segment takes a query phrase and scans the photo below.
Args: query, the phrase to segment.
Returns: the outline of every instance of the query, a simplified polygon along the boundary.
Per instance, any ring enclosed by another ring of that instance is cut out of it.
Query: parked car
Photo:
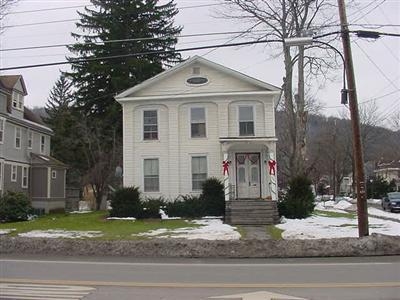
[[[392,212],[396,211],[400,211],[400,192],[390,192],[392,193],[388,193],[386,197],[383,198],[381,203],[383,210],[389,210]]]

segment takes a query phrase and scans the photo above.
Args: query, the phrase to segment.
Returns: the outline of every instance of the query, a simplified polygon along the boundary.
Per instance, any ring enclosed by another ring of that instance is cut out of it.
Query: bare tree
[[[17,3],[20,0],[0,0],[0,35],[4,32],[3,23],[4,19],[8,13],[11,6]]]
[[[293,48],[285,47],[283,40],[287,38],[303,36],[306,31],[315,30],[315,24],[322,25],[328,25],[328,21],[335,22],[331,14],[328,18],[328,12],[333,8],[332,1],[326,0],[281,0],[277,1],[255,0],[227,0],[223,2],[229,6],[229,13],[223,15],[228,18],[239,19],[244,22],[250,23],[257,28],[263,27],[265,31],[260,35],[253,37],[258,40],[272,38],[280,43],[284,59],[285,74],[282,87],[284,92],[283,110],[285,114],[284,122],[286,122],[288,130],[284,133],[290,142],[290,146],[286,152],[288,162],[283,164],[287,167],[286,171],[290,177],[305,173],[306,145],[306,134],[308,117],[307,102],[305,94],[305,87],[308,81],[319,75],[326,76],[327,70],[335,66],[337,62],[332,58],[336,55],[327,45],[301,46]],[[325,50],[315,55],[316,48]],[[293,82],[297,72],[297,85]],[[297,62],[297,71],[294,67]],[[305,77],[305,67],[307,72]]]
[[[394,131],[400,131],[400,109],[393,113],[389,121],[390,123],[391,129]]]

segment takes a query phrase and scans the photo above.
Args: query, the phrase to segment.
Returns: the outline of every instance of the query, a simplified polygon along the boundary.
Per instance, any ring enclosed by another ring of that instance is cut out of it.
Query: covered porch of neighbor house
[[[273,224],[278,222],[277,202],[278,198],[277,187],[276,148],[276,138],[269,137],[258,138],[254,137],[220,138],[221,148],[223,156],[223,162],[222,162],[226,209],[226,222],[232,224],[256,224],[260,225]]]

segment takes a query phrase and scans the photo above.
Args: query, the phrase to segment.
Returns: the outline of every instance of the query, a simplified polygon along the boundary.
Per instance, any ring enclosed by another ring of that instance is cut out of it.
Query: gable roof
[[[1,77],[0,75],[0,80],[1,86],[9,92],[13,92],[12,91],[19,80],[21,81],[22,89],[23,87],[23,93],[25,97],[27,95],[27,91],[22,75],[2,75]]]
[[[196,63],[200,63],[224,73],[253,85],[260,87],[260,88],[272,91],[281,91],[281,89],[273,85],[264,82],[234,70],[211,61],[196,55],[183,62],[178,64],[171,68],[133,87],[126,90],[114,97],[117,100],[128,96],[153,84],[167,77],[172,75],[185,68],[191,65]]]

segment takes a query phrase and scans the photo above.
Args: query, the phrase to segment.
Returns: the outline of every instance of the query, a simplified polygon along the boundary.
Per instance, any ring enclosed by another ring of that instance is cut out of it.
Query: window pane
[[[194,123],[205,123],[205,108],[191,108],[191,122]]]
[[[259,180],[259,172],[258,167],[251,167],[251,182],[253,183],[257,183]]]
[[[205,123],[198,123],[194,124],[191,124],[191,137],[206,137],[206,128]]]
[[[158,128],[157,111],[155,110],[151,110],[147,111],[143,111],[143,137],[145,140],[149,140],[158,139]]]
[[[240,122],[239,125],[239,134],[244,136],[249,135],[254,135],[254,123],[252,122]]]
[[[147,192],[155,192],[159,191],[159,160],[157,159],[145,159],[144,162],[144,191]]]
[[[207,178],[207,159],[204,155],[203,157],[192,157],[192,189],[195,190],[201,190],[202,186],[202,184]]]
[[[244,183],[246,181],[245,174],[245,168],[243,167],[239,167],[238,170],[238,180],[240,183]]]
[[[253,110],[252,106],[243,106],[239,107],[239,121],[253,121]]]

